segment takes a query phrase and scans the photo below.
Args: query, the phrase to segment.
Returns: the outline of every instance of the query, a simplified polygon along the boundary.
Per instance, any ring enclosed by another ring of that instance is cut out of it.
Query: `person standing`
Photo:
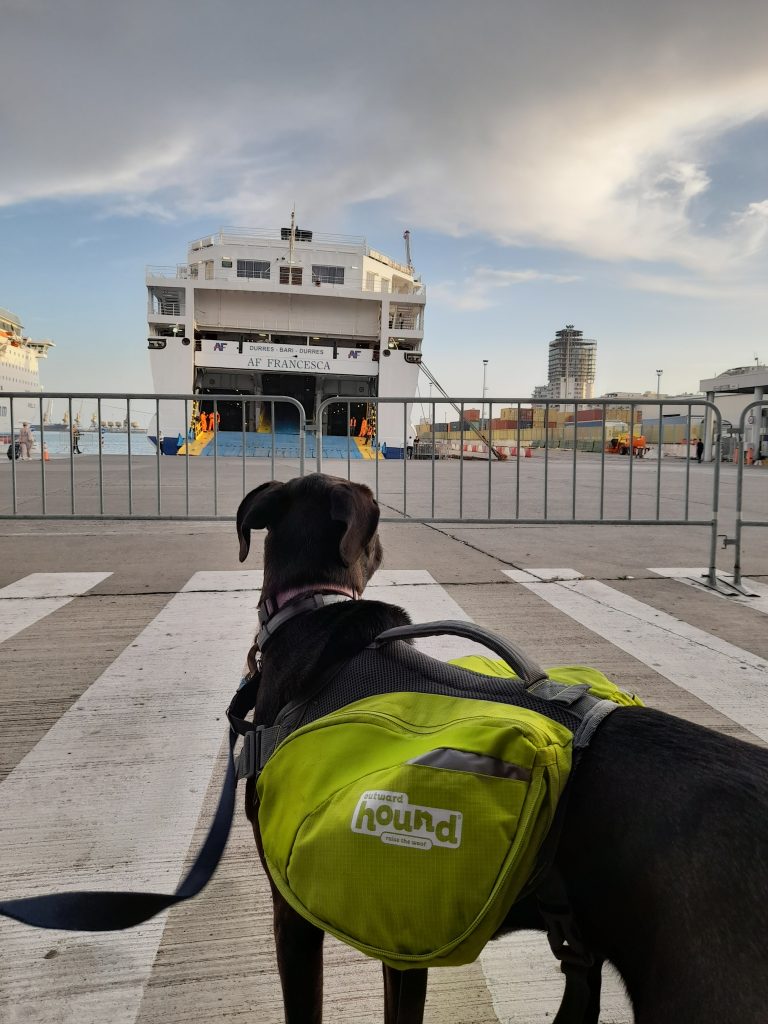
[[[79,428],[77,425],[74,425],[72,429],[72,453],[82,454],[82,453],[79,447],[79,441],[81,436]]]
[[[19,433],[18,440],[21,447],[21,460],[31,460],[31,450],[34,443],[34,439],[31,430],[27,421],[24,421]]]
[[[696,445],[696,453],[697,463],[701,464],[704,450],[704,444],[701,438],[698,438]]]
[[[406,449],[407,458],[412,460],[413,452],[413,448],[414,440],[412,435],[408,435]]]

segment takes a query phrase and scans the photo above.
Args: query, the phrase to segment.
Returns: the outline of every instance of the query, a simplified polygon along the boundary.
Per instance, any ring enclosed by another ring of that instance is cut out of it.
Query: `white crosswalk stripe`
[[[455,600],[424,570],[385,571],[381,570],[366,589],[365,598],[387,602],[403,608],[415,623],[448,619],[471,621],[469,617]],[[436,637],[420,638],[415,641],[415,645],[426,654],[444,661],[472,654],[488,654],[486,649],[470,641],[454,636],[446,635]]]
[[[763,741],[768,741],[768,661],[635,599],[599,581],[569,578],[570,570],[531,570],[504,570],[505,575],[533,592],[558,609],[716,709]]]
[[[0,589],[0,642],[4,641],[72,601],[75,597],[84,594],[112,574],[108,572],[74,572],[70,573],[34,573]]]
[[[69,888],[147,888],[171,892],[179,880],[225,733],[224,709],[237,682],[254,629],[262,571],[197,572],[0,784],[0,893],[4,898]],[[167,914],[137,929],[97,936],[32,930],[0,918],[0,1019],[13,1024],[149,1024],[166,1024],[155,1016],[146,992],[162,955]],[[618,591],[567,569],[507,570],[498,580],[521,585],[550,605],[553,622],[563,614],[684,688],[762,738],[768,739],[768,662]],[[533,1024],[551,1021],[562,991],[562,977],[543,936],[524,933],[489,944],[477,966],[433,973],[427,1021],[463,1020],[455,979],[474,988],[473,1020]],[[32,575],[0,591],[13,613],[0,620],[0,642],[90,590],[110,573],[45,574]],[[470,618],[454,597],[425,570],[379,571],[365,596],[403,607],[415,621]],[[416,641],[420,649],[443,660],[485,650],[458,637],[435,637]],[[328,998],[344,1000],[347,974],[371,969],[331,946],[330,962],[341,965],[340,978],[329,969]],[[620,1024],[633,1019],[618,982],[610,978],[604,986],[603,1018]],[[250,881],[235,876],[229,885],[237,902],[253,899]],[[272,1008],[252,1007],[264,1024],[279,1022],[279,998]],[[755,584],[759,611],[768,599],[768,588]],[[490,997],[484,1010],[477,989],[484,979]],[[269,931],[268,912],[259,908],[259,928]],[[167,1020],[188,1019],[182,1009]],[[218,1020],[215,1008],[205,1020]]]

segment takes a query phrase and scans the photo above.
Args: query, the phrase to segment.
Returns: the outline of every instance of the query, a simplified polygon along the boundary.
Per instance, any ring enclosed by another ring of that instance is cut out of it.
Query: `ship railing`
[[[388,256],[374,249],[368,249],[367,254],[370,258],[386,265],[404,275],[411,276],[413,273],[413,268],[400,263],[394,260]]]
[[[189,251],[204,258],[207,250],[216,246],[247,246],[251,248],[278,248],[287,250],[290,244],[289,240],[282,237],[279,230],[258,232],[245,229],[225,229],[221,232],[196,240],[190,244]],[[299,238],[294,242],[294,250],[298,255],[308,251],[329,252],[337,251],[355,254],[367,251],[364,237],[319,234],[314,234],[311,241]]]
[[[0,317],[20,327],[21,326],[21,322],[16,314],[15,314],[3,307],[0,307]]]
[[[386,279],[376,277],[374,281],[364,283],[363,290],[367,292],[385,293],[389,293],[394,299],[408,301],[408,299],[415,296],[422,297],[426,295],[426,289],[424,285],[419,282],[413,284],[406,287],[392,287],[392,282]]]
[[[240,335],[251,335],[254,342],[267,341],[268,334],[299,333],[310,338],[310,347],[328,346],[328,337],[337,337],[349,340],[351,347],[355,347],[354,339],[371,344],[378,344],[378,325],[370,320],[367,325],[358,323],[354,320],[317,320],[292,316],[283,318],[275,315],[262,319],[238,317],[237,321],[230,322],[208,318],[198,312],[197,329],[203,332],[230,331],[236,332]]]
[[[388,323],[388,327],[395,331],[422,331],[422,326],[420,316],[409,312],[394,311],[390,305]]]
[[[232,226],[222,226],[218,232],[210,236],[210,244],[225,244],[231,239],[237,239],[241,244],[244,240],[272,244],[276,241],[288,242],[283,236],[283,228],[270,228],[266,229]],[[312,231],[312,241],[297,239],[296,245],[310,247],[317,243],[325,245],[340,246],[345,246],[357,248],[366,246],[366,240],[364,236],[325,233]],[[198,242],[203,243],[208,242],[209,238],[203,238]],[[198,241],[194,241],[190,247],[197,245]]]
[[[175,278],[186,277],[188,274],[181,272],[187,269],[185,265],[170,266],[152,265],[148,265],[145,269],[146,277]]]

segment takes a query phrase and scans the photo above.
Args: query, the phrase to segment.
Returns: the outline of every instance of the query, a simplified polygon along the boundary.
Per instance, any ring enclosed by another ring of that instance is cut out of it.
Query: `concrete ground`
[[[4,898],[64,888],[174,888],[208,828],[224,765],[224,712],[252,638],[262,562],[258,534],[246,566],[239,565],[233,523],[17,519],[0,522],[0,889]],[[754,742],[768,742],[768,535],[764,529],[746,529],[743,559],[749,596],[711,592],[699,583],[710,550],[707,527],[385,522],[381,529],[386,559],[371,593],[407,608],[417,622],[439,617],[470,618],[522,645],[544,665],[589,663],[657,707]],[[268,892],[241,807],[220,871],[199,897],[135,930],[97,935],[39,931],[0,920],[0,1019],[11,1024],[165,1024],[247,1020],[275,1024],[283,1018],[272,944]],[[474,965],[431,972],[427,1018],[430,1022],[544,1024],[554,1017],[563,983],[543,937],[526,933],[491,944]],[[381,1019],[380,968],[334,941],[326,951],[326,1020],[372,1022]],[[430,465],[379,464],[379,499],[390,516],[418,514],[432,504]],[[212,508],[210,486],[218,486],[218,515],[232,515],[244,487],[240,464],[218,467],[219,478],[193,476],[192,504]],[[691,467],[688,488],[691,519],[709,519],[713,466]],[[479,514],[488,505],[487,466],[465,465],[463,505]],[[636,506],[650,517],[656,510],[656,465],[635,465]],[[547,499],[561,510],[571,502],[570,462],[552,462]],[[447,510],[457,505],[460,467],[437,465],[436,501]],[[493,466],[491,502],[516,502],[517,466]],[[617,981],[608,983],[601,1021],[629,1024],[633,1017]],[[685,491],[686,471],[664,464],[662,500],[679,512]],[[752,518],[767,515],[768,473],[754,470],[745,497]],[[521,503],[542,499],[543,463],[521,464]],[[720,532],[732,534],[735,472],[723,466]],[[577,503],[593,503],[598,461],[578,463]],[[121,464],[109,460],[103,485],[107,504],[127,494]],[[82,501],[99,501],[98,459],[84,456]],[[423,646],[439,658],[469,652],[471,644],[429,640]],[[162,478],[184,483],[184,460],[164,459]],[[272,475],[268,466],[247,466],[246,490]],[[610,501],[620,501],[619,472],[627,473],[627,463],[606,467],[614,486]],[[152,492],[151,458],[138,467],[147,501]],[[717,548],[718,566],[727,580],[734,548]],[[375,483],[375,464],[355,463],[355,477]],[[66,505],[67,462],[53,492]],[[0,479],[0,501],[7,510],[10,499],[5,473]],[[33,502],[33,480],[27,477],[21,501]],[[279,463],[275,475],[286,479],[296,468]],[[346,462],[323,467],[346,476]]]

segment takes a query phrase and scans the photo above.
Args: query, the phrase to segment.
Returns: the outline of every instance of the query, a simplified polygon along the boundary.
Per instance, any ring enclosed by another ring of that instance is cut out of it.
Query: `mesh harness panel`
[[[259,768],[263,766],[276,745],[297,729],[347,705],[372,696],[396,692],[420,692],[443,696],[484,700],[527,708],[556,721],[576,733],[584,717],[565,704],[540,696],[525,687],[518,679],[486,676],[430,657],[404,641],[394,641],[381,648],[373,649],[367,648],[327,674],[306,699],[288,705],[279,713],[269,733],[269,741],[262,747]],[[591,704],[595,698],[587,698]]]

